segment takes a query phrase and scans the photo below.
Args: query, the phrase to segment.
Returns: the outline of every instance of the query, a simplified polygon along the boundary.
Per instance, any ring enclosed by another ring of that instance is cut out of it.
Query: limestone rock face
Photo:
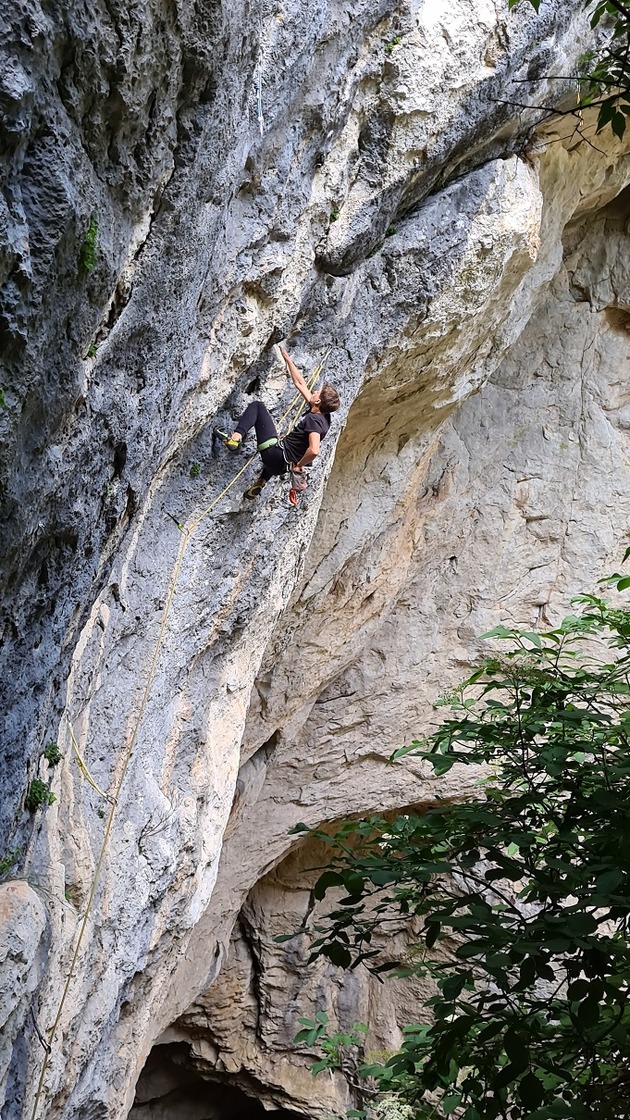
[[[51,6],[23,0],[10,10],[0,95],[5,173],[0,216],[3,354],[3,700],[8,717],[3,832],[20,851],[18,892],[31,913],[8,1040],[15,1041],[2,1120],[122,1120],[130,1112],[139,1075],[156,1040],[171,1048],[168,1077],[145,1076],[133,1114],[175,1117],[180,1068],[223,1082],[209,1116],[228,1117],[233,1084],[271,1106],[318,1117],[350,1100],[346,1082],[333,1083],[323,1104],[291,1043],[300,988],[315,1007],[320,983],[333,984],[339,1019],[370,1012],[370,985],[317,975],[307,985],[300,960],[273,955],[279,913],[304,906],[307,861],[287,832],[299,819],[311,824],[467,792],[461,775],[437,783],[418,766],[384,768],[392,748],[430,724],[434,699],[477,657],[477,635],[502,620],[541,624],[618,557],[628,520],[628,158],[623,144],[608,135],[586,144],[568,120],[536,131],[537,116],[510,108],[514,79],[530,78],[532,102],[554,96],[544,75],[571,67],[587,42],[582,6],[550,5],[541,16],[487,3],[395,3],[241,5],[147,3]],[[271,343],[291,333],[289,349],[307,372],[321,361],[343,397],[298,514],[286,502],[286,483],[274,479],[255,506],[239,499],[258,467],[212,443],[213,423],[230,424],[247,401],[261,395],[285,429],[297,412]],[[23,811],[25,786],[36,774],[51,784],[58,800],[32,816]],[[386,1047],[401,1025],[393,1009],[379,1029]],[[51,740],[64,758],[53,770],[40,757]],[[187,1088],[191,1113],[201,1118],[196,1084]],[[46,1059],[34,1023],[52,1047]]]
[[[0,883],[0,1108],[8,1101],[9,1106],[19,1091],[24,1072],[26,1056],[22,1034],[27,1017],[31,1020],[31,1025],[38,1029],[33,1010],[34,994],[42,977],[45,955],[44,935],[46,926],[46,911],[42,901],[27,883],[19,882]]]
[[[296,1108],[303,1114],[324,1119],[365,1103],[357,1095],[357,1062],[350,1056],[342,1074],[320,1077],[315,1084],[307,1068],[317,1055],[292,1044],[300,1016],[314,1017],[318,1011],[327,1013],[330,1022],[350,1031],[353,1022],[370,1023],[372,1028],[362,1058],[375,1061],[398,1046],[401,1040],[400,1025],[417,1020],[418,1009],[433,990],[421,981],[382,983],[360,972],[348,975],[323,960],[305,970],[308,945],[304,936],[278,946],[275,937],[299,928],[307,918],[314,922],[330,903],[313,904],[312,887],[319,873],[313,870],[326,860],[324,845],[310,842],[289,855],[251,891],[233,931],[228,959],[216,983],[162,1036],[152,1055],[163,1064],[185,1045],[189,1047],[187,1067],[208,1078],[207,1099],[210,1104],[226,1081],[250,1092],[254,1085],[267,1108]],[[389,963],[402,964],[414,929],[401,923],[400,928],[388,928],[386,939],[377,937],[374,943]],[[158,1099],[157,1087],[144,1072],[138,1086],[138,1100],[151,1093]],[[142,1105],[135,1105],[129,1120],[142,1120]]]
[[[477,636],[500,622],[544,628],[566,614],[570,597],[616,560],[627,539],[629,466],[626,421],[630,318],[622,308],[630,290],[625,279],[608,289],[608,276],[622,277],[628,262],[628,191],[593,212],[588,204],[563,226],[561,262],[552,282],[542,288],[534,315],[488,382],[454,411],[416,463],[421,467],[409,493],[385,453],[374,445],[368,458],[338,452],[302,583],[280,623],[258,677],[244,744],[252,761],[241,769],[243,788],[226,835],[215,893],[200,930],[231,924],[238,896],[245,899],[223,971],[163,1040],[165,1046],[188,1043],[191,1064],[209,1077],[259,1085],[270,1106],[291,1099],[314,1117],[360,1105],[351,1079],[303,1081],[307,1056],[292,1045],[299,1016],[322,1008],[345,1031],[355,1019],[370,1023],[378,1050],[396,1048],[402,1026],[417,1019],[423,996],[389,983],[375,995],[369,976],[306,966],[307,946],[280,947],[272,938],[299,927],[310,907],[308,867],[322,866],[323,856],[307,848],[270,870],[286,850],[286,831],[300,820],[310,824],[401,804],[423,805],[433,790],[457,798],[465,793],[462,777],[452,772],[445,783],[407,763],[402,768],[383,765],[392,750],[431,727],[433,701],[464,676],[481,647]],[[344,555],[351,518],[343,525],[343,495],[368,493],[379,486],[380,512],[354,506],[355,544]],[[549,148],[542,160],[541,182],[554,181],[567,156],[565,150]],[[353,408],[367,431],[375,409],[360,415],[361,396]],[[399,413],[403,442],[413,437]]]

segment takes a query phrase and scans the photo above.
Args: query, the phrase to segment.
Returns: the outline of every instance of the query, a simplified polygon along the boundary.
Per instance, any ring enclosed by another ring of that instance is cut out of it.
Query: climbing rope
[[[97,793],[107,801],[111,801],[110,797],[96,782],[91,774],[87,765],[80,751],[74,730],[71,724],[68,724],[69,730],[74,751],[79,769],[82,775]]]
[[[36,1120],[46,1074],[52,1052],[52,1043],[61,1019],[90,915],[115,816],[119,798],[132,756],[156,671],[159,657],[185,554],[194,533],[201,523],[216,507],[256,458],[255,453],[245,463],[223,489],[197,517],[192,520],[189,526],[180,526],[181,536],[177,554],[173,567],[162,619],[140,703],[127,748],[124,755],[122,768],[113,794],[107,795],[94,782],[81,755],[72,729],[71,736],[81,771],[100,794],[108,799],[110,805],[101,846],[94,872],[83,918],[81,922],[69,969],[55,1017],[45,1045],[45,1055],[38,1082],[31,1118]],[[291,431],[297,422],[305,405],[303,398],[298,393],[278,423],[283,425],[292,412],[297,409],[286,434]],[[312,390],[330,353],[330,347],[307,381],[308,389]]]

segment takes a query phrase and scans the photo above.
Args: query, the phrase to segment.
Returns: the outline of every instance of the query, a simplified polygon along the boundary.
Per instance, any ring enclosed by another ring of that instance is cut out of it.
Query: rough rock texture
[[[311,889],[327,853],[322,845],[309,843],[287,857],[251,891],[232,933],[229,956],[217,982],[163,1035],[152,1055],[162,1063],[188,1046],[187,1067],[209,1078],[209,1101],[224,1081],[241,1086],[244,1092],[256,1093],[270,1108],[295,1107],[307,1115],[324,1118],[363,1104],[354,1056],[348,1055],[341,1075],[320,1077],[315,1085],[308,1070],[309,1052],[292,1045],[300,1016],[326,1012],[330,1020],[348,1031],[356,1021],[373,1025],[361,1058],[375,1061],[394,1050],[401,1041],[400,1025],[417,1020],[418,1008],[432,992],[427,983],[391,981],[385,986],[362,972],[347,975],[323,960],[308,969],[305,984],[305,959],[308,947],[303,937],[278,946],[273,938],[299,927],[308,916],[313,922],[329,903],[314,903]],[[373,944],[381,950],[383,959],[396,964],[403,962],[414,929],[402,922],[399,929],[389,926],[386,939],[377,937]],[[144,1072],[138,1086],[138,1098],[160,1090]],[[134,1106],[129,1120],[141,1120],[143,1107]]]
[[[256,1086],[267,1102],[299,1101],[307,1115],[326,1117],[332,1108],[358,1107],[341,1085],[317,1081],[317,1092],[304,1076],[305,1056],[290,1045],[299,1016],[322,1006],[345,1028],[355,1019],[371,1023],[385,1050],[397,1045],[399,1027],[418,1017],[394,985],[379,991],[377,1011],[371,1011],[372,985],[367,977],[329,975],[323,983],[322,968],[305,971],[304,955],[274,946],[273,936],[298,927],[310,903],[305,868],[322,862],[311,853],[289,858],[263,879],[287,845],[285,831],[299,820],[311,823],[399,803],[422,804],[437,779],[383,767],[390,751],[430,725],[432,702],[464,674],[479,647],[476,637],[501,621],[536,627],[559,619],[571,595],[617,558],[628,537],[628,329],[628,191],[593,212],[589,201],[565,227],[561,265],[516,344],[483,389],[469,398],[442,426],[413,489],[396,495],[400,482],[385,452],[345,460],[340,446],[302,584],[279,627],[257,682],[245,743],[252,760],[241,770],[242,788],[227,832],[215,894],[200,930],[230,925],[240,898],[247,898],[220,978],[163,1039],[189,1043],[193,1068]],[[355,549],[333,562],[334,551],[347,543],[348,525],[339,528],[342,481],[345,493],[367,495],[367,483],[379,492],[381,514],[355,509]],[[573,155],[569,174],[565,149],[555,147],[544,153],[542,180],[570,182],[589,199]],[[464,791],[451,773],[447,788],[453,797]]]
[[[22,874],[45,887],[49,948],[34,1014],[53,1045],[47,1063],[19,992],[12,1087],[1,1116],[117,1120],[129,1114],[139,1073],[159,1036],[184,1051],[193,1037],[195,1074],[231,1076],[262,1101],[321,1116],[301,1057],[289,1055],[292,1016],[277,978],[261,1007],[242,950],[247,923],[268,950],[267,972],[279,976],[269,948],[278,903],[267,876],[291,848],[290,825],[425,801],[437,786],[418,766],[384,769],[391,747],[428,725],[432,701],[477,655],[476,635],[506,617],[534,625],[564,608],[567,597],[618,557],[628,522],[627,399],[628,312],[627,155],[617,139],[579,140],[568,121],[543,134],[507,104],[516,78],[530,78],[533,101],[551,96],[542,75],[569,67],[584,48],[582,6],[550,5],[540,17],[486,2],[268,5],[71,4],[64,13],[23,0],[10,12],[0,93],[4,163],[2,228],[3,432],[3,684],[8,723],[3,832],[23,849]],[[277,481],[254,510],[238,498],[254,465],[215,510],[208,508],[237,468],[224,450],[212,451],[211,426],[260,393],[279,417],[292,399],[269,345],[292,330],[291,351],[307,367],[323,357],[344,398],[298,516]],[[52,782],[58,801],[33,819],[21,810],[26,783],[35,773]],[[366,1007],[366,988],[338,984],[345,1009]],[[53,773],[39,758],[50,740],[60,744],[64,762]],[[43,916],[33,909],[30,958],[42,936]],[[213,1008],[211,1038],[199,1031],[199,1007]],[[459,797],[463,779],[452,774],[439,788]],[[300,862],[281,865],[302,891]],[[342,1104],[347,1089],[338,1084],[328,1102]],[[236,998],[244,1020],[228,1017]]]
[[[43,973],[45,958],[45,946],[43,942],[46,925],[46,912],[43,902],[26,882],[17,881],[0,884],[0,1108],[20,1091],[20,1082],[23,1078],[26,1059],[23,1032],[25,1017],[29,1015],[32,1025],[36,1026],[32,1011],[34,995]]]

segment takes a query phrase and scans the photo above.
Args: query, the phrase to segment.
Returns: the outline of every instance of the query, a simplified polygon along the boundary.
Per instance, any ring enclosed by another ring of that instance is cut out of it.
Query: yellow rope
[[[68,723],[72,743],[79,769],[83,776],[97,793],[103,797],[106,801],[111,801],[110,796],[100,788],[93,778],[81,753],[78,744],[72,725]]]
[[[124,757],[122,769],[113,795],[105,795],[110,803],[103,839],[96,865],[84,915],[79,930],[69,969],[53,1024],[48,1035],[48,1045],[38,1083],[31,1119],[36,1120],[37,1113],[52,1049],[52,1044],[66,1001],[83,938],[86,930],[112,828],[119,797],[129,766],[150,692],[185,553],[192,536],[199,525],[218,504],[254,460],[257,455],[252,455],[213,501],[191,522],[190,527],[180,526],[182,535],[172,573],[163,615],[138,712]],[[280,420],[281,426],[298,404],[296,415],[289,427],[289,432],[294,427],[304,407],[303,400],[298,393]],[[306,383],[311,391],[319,376],[330,352],[330,347]]]

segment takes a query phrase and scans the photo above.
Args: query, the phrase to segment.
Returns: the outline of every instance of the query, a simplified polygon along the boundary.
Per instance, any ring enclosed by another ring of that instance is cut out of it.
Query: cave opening
[[[194,1068],[195,1060],[188,1045],[182,1042],[154,1046],[138,1081],[136,1096],[127,1120],[265,1120],[305,1120],[304,1114],[269,1104],[265,1107],[252,1088],[251,1095],[227,1076],[210,1078],[203,1076]]]

